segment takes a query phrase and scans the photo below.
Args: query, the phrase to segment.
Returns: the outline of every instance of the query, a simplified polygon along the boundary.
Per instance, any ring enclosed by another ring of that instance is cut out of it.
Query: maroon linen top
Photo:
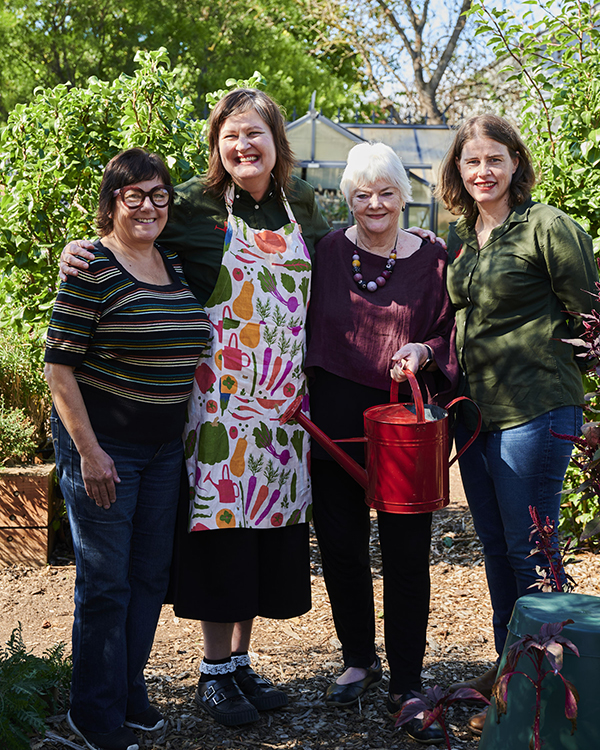
[[[441,245],[424,240],[420,248],[408,258],[398,258],[392,275],[385,285],[374,292],[362,291],[353,280],[352,256],[357,250],[356,245],[346,238],[343,229],[328,234],[317,244],[308,317],[310,334],[305,367],[321,368],[332,374],[365,386],[389,391],[390,381],[391,356],[405,343],[425,343],[432,348],[438,369],[421,373],[429,402],[444,406],[453,396],[458,381],[458,369],[454,344],[455,335],[454,318],[445,283],[447,254]],[[360,249],[361,272],[366,281],[377,278],[384,269],[386,259]],[[401,384],[400,391],[410,395],[408,384]]]

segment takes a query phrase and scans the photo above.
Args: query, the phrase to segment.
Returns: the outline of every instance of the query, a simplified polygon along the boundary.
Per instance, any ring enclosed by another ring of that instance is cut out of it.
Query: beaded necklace
[[[352,268],[354,273],[353,278],[359,288],[364,291],[366,290],[373,292],[384,286],[391,276],[393,272],[396,260],[396,250],[398,239],[398,233],[395,242],[391,250],[383,271],[375,280],[365,282],[360,271],[361,266],[360,257],[358,254],[358,244],[354,242],[356,249],[352,257]]]

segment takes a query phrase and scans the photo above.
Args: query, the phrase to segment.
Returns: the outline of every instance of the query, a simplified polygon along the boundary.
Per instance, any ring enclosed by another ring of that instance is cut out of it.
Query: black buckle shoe
[[[236,667],[234,675],[235,680],[242,692],[251,704],[259,711],[279,708],[288,705],[288,697],[283,691],[279,690],[266,678],[261,677],[249,666]]]
[[[218,678],[199,682],[195,695],[195,703],[205,709],[217,722],[226,726],[234,726],[254,722],[259,719],[258,711],[246,698],[234,680],[233,673],[219,675]]]
[[[382,680],[382,666],[379,658],[377,655],[375,667],[371,667],[367,669],[367,675],[360,680],[342,685],[335,682],[329,685],[325,693],[325,702],[329,705],[341,707],[346,707],[355,704],[367,691],[380,684]]]
[[[413,718],[404,724],[399,728],[405,731],[412,739],[421,744],[432,745],[443,744],[446,740],[439,722],[435,721],[425,729],[423,727],[423,720],[418,718]],[[405,694],[395,701],[388,692],[386,704],[386,709],[391,716],[397,717],[402,709],[404,703],[414,697],[412,694]]]

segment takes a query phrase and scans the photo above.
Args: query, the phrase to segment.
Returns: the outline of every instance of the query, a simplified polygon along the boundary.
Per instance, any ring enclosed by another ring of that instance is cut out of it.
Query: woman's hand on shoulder
[[[59,262],[59,277],[61,281],[66,281],[68,276],[78,276],[78,269],[85,270],[90,266],[85,260],[93,260],[95,256],[93,252],[89,252],[94,249],[93,243],[87,240],[75,240],[66,245],[61,254]]]
[[[429,351],[424,343],[408,343],[400,348],[392,357],[392,361],[395,363],[390,372],[392,379],[399,383],[404,382],[407,378],[404,369],[410,369],[414,374],[418,371],[423,363],[425,363],[429,357]]]
[[[425,229],[418,227],[410,227],[407,231],[417,235],[423,239],[428,240],[433,243],[437,242],[441,245],[446,249],[447,249],[446,243],[444,239],[436,236],[434,232],[430,230]]]
[[[94,501],[98,507],[109,509],[116,500],[116,493],[115,484],[121,482],[112,458],[98,445],[86,455],[81,454],[81,470],[86,492]]]

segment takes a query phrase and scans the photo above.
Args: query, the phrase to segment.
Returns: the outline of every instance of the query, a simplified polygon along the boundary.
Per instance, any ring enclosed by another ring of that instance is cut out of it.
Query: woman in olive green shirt
[[[556,208],[533,202],[530,196],[535,179],[529,153],[516,131],[502,118],[486,114],[468,119],[460,128],[442,167],[438,194],[452,212],[462,216],[449,232],[448,290],[456,312],[458,358],[463,377],[462,391],[480,405],[483,421],[482,433],[460,461],[463,483],[478,535],[483,543],[487,577],[492,604],[496,650],[501,655],[507,635],[507,627],[516,599],[529,592],[539,577],[534,568],[539,561],[531,557],[529,505],[535,506],[541,517],[558,521],[561,489],[572,448],[550,433],[577,435],[581,429],[583,394],[580,365],[573,346],[563,340],[577,337],[583,323],[566,311],[590,312],[593,300],[587,292],[598,278],[590,238],[580,226]],[[474,428],[474,414],[465,411],[456,433],[458,447],[465,443]],[[495,668],[470,684],[488,694],[495,677]],[[481,721],[469,724],[477,732]]]

